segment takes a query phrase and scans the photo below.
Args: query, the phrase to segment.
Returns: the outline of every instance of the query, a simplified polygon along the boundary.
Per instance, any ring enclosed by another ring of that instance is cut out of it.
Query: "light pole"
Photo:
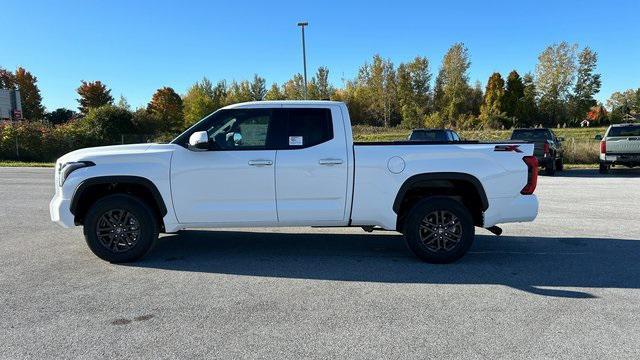
[[[302,33],[302,41],[303,57],[304,79],[304,94],[306,100],[307,98],[307,79],[306,58],[305,37],[305,26],[308,26],[308,22],[299,22],[297,25],[301,27]]]

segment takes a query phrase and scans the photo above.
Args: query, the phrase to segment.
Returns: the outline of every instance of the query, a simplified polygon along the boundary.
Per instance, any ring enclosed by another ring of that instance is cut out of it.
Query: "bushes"
[[[7,160],[35,161],[50,162],[70,151],[85,147],[101,145],[99,140],[93,133],[87,132],[76,120],[63,125],[54,126],[47,122],[32,122],[6,123],[0,126],[0,159]]]
[[[0,160],[12,160],[50,162],[71,151],[82,148],[125,143],[165,140],[174,138],[173,134],[153,133],[154,128],[158,130],[159,120],[144,110],[140,110],[135,113],[123,108],[110,105],[106,105],[99,108],[91,109],[84,118],[72,120],[64,124],[54,125],[46,121],[30,122],[26,121],[15,123],[0,123]]]
[[[599,142],[595,141],[577,141],[574,139],[568,139],[563,144],[565,152],[564,155],[564,162],[574,164],[591,164],[598,163],[599,155]]]

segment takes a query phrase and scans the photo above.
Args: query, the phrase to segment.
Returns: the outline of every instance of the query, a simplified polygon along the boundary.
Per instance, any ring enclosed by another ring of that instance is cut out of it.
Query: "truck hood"
[[[57,160],[58,163],[64,163],[74,161],[92,161],[96,159],[117,158],[132,155],[141,155],[145,153],[157,151],[166,151],[172,149],[177,145],[167,144],[144,143],[146,144],[117,145],[87,148],[76,150],[66,154]]]

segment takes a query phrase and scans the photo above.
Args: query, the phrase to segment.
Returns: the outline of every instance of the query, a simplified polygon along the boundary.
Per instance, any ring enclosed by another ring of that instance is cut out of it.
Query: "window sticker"
[[[303,144],[303,136],[289,136],[289,145],[292,146],[302,146]]]

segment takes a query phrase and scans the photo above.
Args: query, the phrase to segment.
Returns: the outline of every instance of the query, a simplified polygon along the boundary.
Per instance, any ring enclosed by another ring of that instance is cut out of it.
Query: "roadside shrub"
[[[564,142],[564,162],[574,164],[593,164],[598,162],[599,154],[599,142],[595,141],[577,141],[572,138]]]

